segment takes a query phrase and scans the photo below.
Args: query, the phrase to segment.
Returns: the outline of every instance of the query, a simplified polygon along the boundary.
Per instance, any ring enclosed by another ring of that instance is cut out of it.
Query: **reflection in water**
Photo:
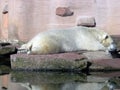
[[[66,73],[48,73],[40,72],[42,73],[31,72],[27,73],[29,72],[13,72],[12,75],[12,79],[16,82],[21,82],[20,85],[28,89],[29,90],[75,90],[75,89],[69,89],[69,85],[71,88],[71,84],[73,84],[72,86],[74,87],[75,81],[76,83],[79,82],[86,82],[86,75],[81,74],[79,75],[80,74]],[[68,86],[68,89],[65,87]],[[17,76],[20,75],[19,77]]]
[[[107,85],[109,88],[109,90],[113,90],[117,88],[120,88],[120,78],[116,80],[119,80],[119,82],[117,81],[116,83],[115,79],[112,79],[107,81]]]
[[[55,73],[50,73],[40,72],[42,73],[34,72],[12,72],[12,76],[11,77],[14,83],[15,82],[20,82],[20,85],[27,88],[29,90],[65,90],[64,88],[65,84],[75,82],[86,82],[86,75],[82,74],[65,73],[61,73],[53,72]]]
[[[1,80],[1,86],[2,90],[114,90],[114,88],[120,89],[120,77],[109,78],[109,77],[92,76],[86,76],[85,74],[81,74],[65,73],[49,72],[23,72],[19,71],[19,72],[14,71],[9,74],[3,75],[0,76],[1,77],[0,82]]]
[[[118,77],[110,78],[106,77],[94,76],[86,76],[85,74],[81,74],[65,73],[61,73],[53,72],[55,73],[51,72],[53,73],[47,72],[49,73],[43,72],[38,73],[40,72],[11,72],[11,82],[20,86],[21,86],[22,89],[16,89],[19,90],[112,90],[111,86],[114,86],[114,88],[119,88],[120,90],[120,78]]]
[[[61,90],[62,84],[45,84],[35,85],[31,85],[28,83],[21,83],[21,87],[22,86],[27,88],[27,90]]]
[[[7,89],[8,87],[8,81],[9,83],[8,79],[8,75],[3,75],[1,76],[2,82],[2,89]]]
[[[22,82],[22,86],[27,88],[29,90],[101,90],[102,88],[103,86],[104,88],[104,84],[90,83],[74,83],[70,82],[72,83],[57,84],[42,84],[38,86],[39,85],[35,86],[37,85],[30,85],[26,83],[27,84],[23,84]]]

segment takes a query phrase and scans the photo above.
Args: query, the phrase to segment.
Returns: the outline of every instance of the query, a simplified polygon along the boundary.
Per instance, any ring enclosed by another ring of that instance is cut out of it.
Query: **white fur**
[[[64,30],[49,30],[45,32],[43,32],[34,37],[33,39],[26,44],[22,45],[20,49],[26,49],[28,54],[47,54],[52,53],[67,52],[71,51],[88,50],[94,50],[92,51],[99,50],[107,50],[108,48],[108,46],[113,43],[113,41],[110,36],[106,33],[103,31],[92,28],[83,27],[79,26],[71,28]],[[105,35],[108,35],[109,36],[108,38],[108,42],[104,41],[104,45],[103,43],[102,43],[105,37]],[[105,46],[106,43],[109,44],[109,45]]]

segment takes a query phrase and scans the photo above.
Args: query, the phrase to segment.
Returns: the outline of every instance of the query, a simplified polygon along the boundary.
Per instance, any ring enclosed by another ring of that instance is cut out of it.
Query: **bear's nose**
[[[110,46],[108,48],[109,51],[116,51],[117,49],[117,47],[115,43],[114,43],[110,44]]]

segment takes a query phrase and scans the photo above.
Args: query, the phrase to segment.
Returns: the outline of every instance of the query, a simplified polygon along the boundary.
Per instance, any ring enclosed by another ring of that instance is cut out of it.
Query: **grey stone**
[[[95,18],[91,16],[78,16],[76,20],[76,25],[79,26],[94,27],[96,26]]]

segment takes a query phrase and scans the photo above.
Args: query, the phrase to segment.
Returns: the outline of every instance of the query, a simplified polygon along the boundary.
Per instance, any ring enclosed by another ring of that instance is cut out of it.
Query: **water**
[[[9,89],[7,90],[114,90],[115,87],[117,90],[120,89],[120,76],[119,78],[120,72],[102,73],[96,73],[92,75],[88,75],[79,73],[78,74],[72,73],[68,73],[50,72],[30,72],[16,71],[12,71],[8,74],[5,74],[0,76],[0,83],[1,89],[0,90],[5,90],[7,89],[2,89],[2,87],[5,87]]]
[[[2,59],[1,61],[0,64],[0,90],[120,90],[120,72],[97,72],[93,72],[88,75],[81,73],[58,72],[36,72],[18,71],[14,71],[10,69],[10,63],[8,59],[6,59],[4,63]]]

